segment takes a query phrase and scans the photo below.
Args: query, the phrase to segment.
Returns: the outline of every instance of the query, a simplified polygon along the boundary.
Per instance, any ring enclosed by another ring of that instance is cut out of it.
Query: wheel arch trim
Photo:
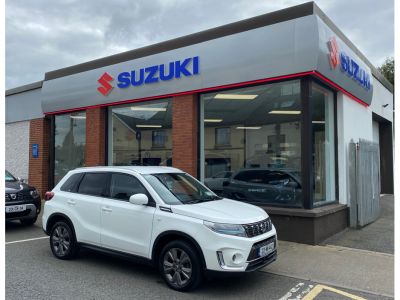
[[[49,226],[49,224],[54,223],[51,221],[55,218],[58,218],[66,220],[71,226],[73,228],[71,228],[75,238],[77,241],[77,238],[74,225],[71,219],[66,215],[62,213],[56,212],[58,213],[54,213],[49,216],[46,223],[46,231],[45,231],[47,235],[50,235],[50,232],[51,228]]]
[[[195,246],[196,250],[200,255],[203,268],[204,269],[208,268],[207,267],[203,252],[199,244],[193,237],[188,234],[181,231],[174,230],[171,230],[160,233],[153,242],[151,253],[151,260],[152,260],[154,264],[156,264],[155,257],[156,252],[158,243],[165,237],[168,236],[178,236],[188,240]]]

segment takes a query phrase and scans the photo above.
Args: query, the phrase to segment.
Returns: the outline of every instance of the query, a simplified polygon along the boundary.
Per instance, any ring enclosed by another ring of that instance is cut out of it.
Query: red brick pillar
[[[173,161],[173,166],[179,168],[197,178],[198,158],[198,103],[196,94],[192,94],[177,97],[173,97],[172,114],[172,135],[173,147],[172,151]]]
[[[29,152],[29,173],[28,178],[29,184],[37,188],[42,198],[43,198],[45,193],[48,189],[49,163],[49,145],[50,123],[49,119],[42,118],[30,120]],[[33,158],[32,153],[32,145],[37,143],[38,147],[38,157]]]
[[[91,109],[86,109],[86,136],[85,159],[85,166],[100,166],[105,165],[106,157],[105,159],[105,154],[106,126],[106,108],[95,108]]]

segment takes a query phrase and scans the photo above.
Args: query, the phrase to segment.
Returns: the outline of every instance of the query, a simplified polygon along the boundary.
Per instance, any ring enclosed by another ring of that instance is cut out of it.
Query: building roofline
[[[314,10],[314,2],[306,3],[265,14],[247,19],[224,25],[162,42],[132,50],[109,56],[49,72],[45,73],[45,80],[50,80],[70,75],[119,63],[168,51],[196,44],[207,41],[242,32],[282,22],[310,15],[312,15]]]
[[[370,67],[372,73],[389,91],[393,92],[393,86],[371,63],[343,33],[314,2],[309,2],[279,10],[243,20],[180,37],[158,43],[132,50],[109,56],[48,72],[45,75],[45,81],[79,73],[111,65],[176,49],[238,33],[274,24],[315,14],[319,16],[365,63]]]
[[[21,93],[32,90],[42,88],[43,81],[39,81],[35,82],[21,86],[6,90],[5,92],[5,96],[8,96],[16,94]]]
[[[320,17],[338,36],[340,38],[348,45],[363,62],[367,64],[367,65],[371,70],[372,75],[386,87],[389,91],[393,93],[394,89],[393,85],[384,77],[381,73],[366,57],[345,35],[330,19],[314,2],[314,13]]]

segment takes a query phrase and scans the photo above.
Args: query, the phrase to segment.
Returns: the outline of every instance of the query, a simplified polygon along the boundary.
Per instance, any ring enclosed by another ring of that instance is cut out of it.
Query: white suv
[[[267,214],[263,209],[252,205],[219,197],[194,178],[178,169],[167,167],[93,167],[75,169],[67,174],[51,192],[47,192],[43,216],[43,229],[50,237],[50,247],[56,258],[67,259],[74,257],[80,247],[88,247],[112,253],[141,258],[157,267],[169,287],[180,291],[184,291],[195,288],[201,281],[206,270],[225,272],[247,272],[259,269],[276,260],[277,250],[277,242],[276,231]]]

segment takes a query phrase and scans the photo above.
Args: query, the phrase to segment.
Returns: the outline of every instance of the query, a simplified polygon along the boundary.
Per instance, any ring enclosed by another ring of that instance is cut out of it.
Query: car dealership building
[[[352,169],[350,143],[365,140],[379,145],[379,185],[382,193],[393,193],[393,87],[355,46],[314,3],[311,2],[134,50],[46,73],[43,81],[11,89],[6,91],[6,168],[15,175],[27,179],[43,193],[53,187],[69,170],[81,166],[112,165],[162,165],[180,168],[204,182],[212,184],[217,193],[261,206],[270,214],[282,239],[314,244],[348,226],[351,189],[350,173]]]

